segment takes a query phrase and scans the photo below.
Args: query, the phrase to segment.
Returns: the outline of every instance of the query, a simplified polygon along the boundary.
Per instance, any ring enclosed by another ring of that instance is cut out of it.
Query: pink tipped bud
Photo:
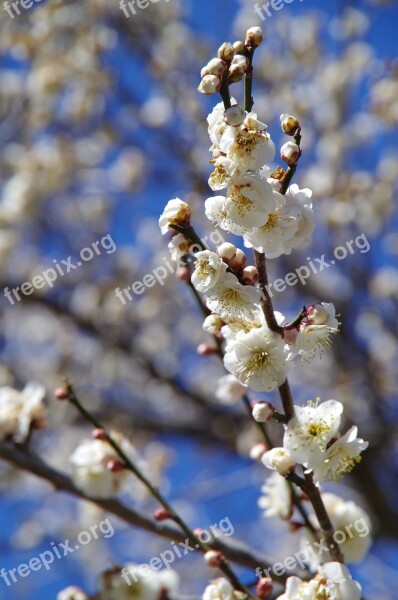
[[[108,461],[107,465],[107,469],[113,473],[117,473],[122,471],[125,469],[125,465],[121,462],[120,461],[115,459],[112,459]]]
[[[296,117],[285,113],[280,116],[281,125],[282,129],[286,134],[290,136],[294,136],[299,128],[300,128],[300,124]]]
[[[216,550],[211,550],[207,552],[206,552],[204,556],[204,559],[207,565],[214,568],[220,567],[224,560],[222,553]]]
[[[245,267],[247,258],[243,251],[237,248],[235,256],[229,261],[229,266],[234,270],[238,272],[243,272],[243,271]]]
[[[61,400],[65,400],[69,398],[69,393],[67,389],[65,388],[58,388],[54,391],[54,395],[56,399]]]
[[[197,353],[202,356],[208,356],[213,355],[217,352],[217,348],[214,347],[209,344],[203,343],[197,347]]]
[[[204,331],[213,335],[219,333],[224,323],[221,318],[217,315],[208,315],[204,321],[203,326]]]
[[[266,422],[271,419],[275,411],[274,407],[271,403],[267,402],[260,401],[260,402],[255,403],[252,410],[252,414],[255,421],[262,423]]]
[[[218,58],[228,63],[232,61],[235,52],[233,47],[229,42],[225,42],[219,47],[218,52]]]
[[[92,438],[98,440],[106,441],[107,439],[107,435],[105,430],[100,428],[96,428],[98,429],[94,429],[92,433]]]
[[[300,149],[296,143],[289,141],[284,144],[281,149],[281,156],[282,160],[288,164],[289,166],[294,165],[297,161],[300,155]]]
[[[318,303],[309,307],[307,311],[307,315],[309,320],[311,324],[319,325],[323,325],[327,322],[329,318],[329,314],[327,310],[323,305]]]
[[[256,587],[256,593],[258,597],[261,600],[267,600],[271,596],[273,589],[273,584],[271,579],[269,578],[264,578],[260,579]]]
[[[240,67],[245,73],[250,65],[250,61],[249,60],[246,56],[240,55],[236,55],[233,59],[231,66],[231,68],[235,67],[236,66]]]
[[[258,283],[259,279],[259,273],[257,268],[253,266],[247,266],[243,271],[242,277],[244,282],[249,285],[254,285]]]
[[[249,454],[251,459],[257,461],[261,461],[261,459],[265,452],[269,450],[268,446],[267,445],[263,443],[259,443],[259,444],[254,445],[251,449]]]
[[[154,516],[155,520],[160,522],[166,520],[174,518],[170,512],[163,508],[159,508],[154,511]]]
[[[203,77],[197,89],[201,93],[209,95],[219,92],[221,87],[221,79],[219,76],[208,74]]]
[[[237,249],[235,245],[231,243],[222,243],[217,249],[217,255],[225,261],[223,262],[228,262],[236,256]]]
[[[223,74],[227,67],[227,65],[224,61],[219,58],[213,58],[209,62],[201,71],[201,78],[209,74],[219,76]]]
[[[186,267],[180,267],[176,272],[176,278],[185,283],[188,283],[190,280],[190,273],[188,268]]]
[[[264,35],[263,32],[261,28],[257,26],[248,29],[246,34],[245,45],[248,47],[256,48],[257,47],[262,43],[264,39]]]

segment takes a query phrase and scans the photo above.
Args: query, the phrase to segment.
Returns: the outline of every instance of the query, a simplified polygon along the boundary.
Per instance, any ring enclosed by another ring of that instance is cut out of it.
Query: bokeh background
[[[187,288],[173,277],[123,305],[113,291],[141,279],[168,258],[167,241],[161,237],[156,221],[167,200],[178,195],[192,205],[195,224],[203,235],[212,231],[204,216],[203,201],[208,197],[209,153],[205,118],[215,100],[197,94],[200,67],[212,57],[221,41],[240,39],[249,25],[263,25],[267,41],[257,53],[254,90],[255,108],[278,146],[282,144],[279,113],[297,114],[303,126],[303,155],[295,181],[313,190],[317,228],[310,247],[270,264],[271,280],[307,263],[307,257],[331,256],[335,247],[364,233],[370,245],[370,252],[349,254],[344,261],[275,297],[275,307],[290,317],[314,301],[334,301],[343,322],[341,334],[322,360],[294,369],[291,378],[296,402],[334,398],[344,402],[347,428],[354,421],[371,444],[358,468],[335,491],[356,501],[371,513],[376,540],[366,560],[351,569],[364,588],[367,599],[394,600],[398,583],[398,440],[397,431],[398,282],[397,183],[398,64],[396,49],[397,1],[294,0],[262,23],[249,0],[162,0],[128,17],[110,0],[45,1],[11,18],[4,10],[0,17],[0,302],[1,384],[20,387],[30,380],[43,381],[48,391],[48,428],[35,434],[31,448],[61,470],[68,471],[68,455],[90,431],[71,409],[53,401],[51,392],[67,374],[91,409],[109,424],[124,431],[138,447],[154,477],[192,526],[206,527],[228,516],[238,537],[278,559],[298,549],[298,541],[285,525],[263,517],[256,504],[267,473],[247,456],[258,435],[239,407],[223,407],[214,398],[215,383],[224,370],[216,358],[199,358],[195,347],[208,339],[201,328],[201,316]],[[49,486],[1,464],[0,567],[12,568],[104,518],[98,510],[56,492]],[[53,600],[59,590],[73,583],[93,592],[97,575],[111,564],[126,561],[142,562],[167,548],[167,543],[112,520],[117,532],[111,540],[99,540],[8,588],[0,581],[0,599]],[[115,252],[97,256],[55,283],[11,305],[2,292],[32,278],[109,233],[117,246]],[[199,595],[212,574],[200,558],[189,556],[174,565],[182,577],[182,592]],[[126,500],[144,510],[153,510],[155,504],[138,488]],[[241,573],[248,582],[254,573]]]

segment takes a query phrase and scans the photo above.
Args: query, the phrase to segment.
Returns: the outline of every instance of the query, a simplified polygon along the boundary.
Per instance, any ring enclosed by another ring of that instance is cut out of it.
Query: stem
[[[181,529],[187,536],[194,547],[204,553],[208,552],[212,548],[207,544],[202,542],[179,515],[175,511],[169,503],[158,490],[146,477],[141,471],[129,458],[119,445],[106,430],[102,424],[92,415],[83,406],[77,397],[72,386],[68,383],[66,387],[69,402],[73,405],[83,417],[86,420],[96,428],[101,429],[105,432],[106,440],[109,444],[121,458],[125,467],[133,473],[144,485],[152,495],[166,511],[170,513],[172,519],[178,524]],[[249,597],[253,597],[248,589],[242,584],[224,558],[219,568],[224,575],[229,579],[234,588],[246,593]]]
[[[224,73],[222,79],[221,87],[220,89],[220,93],[225,109],[226,110],[231,107],[231,99],[230,95],[228,78],[229,76],[229,66]]]
[[[252,63],[254,54],[254,49],[247,49],[246,55],[249,60],[249,66],[247,70],[245,75],[244,88],[244,107],[247,112],[251,112],[254,103],[252,95],[253,75],[253,67]]]
[[[264,254],[254,250],[255,263],[259,274],[259,284],[262,295],[262,299],[261,304],[268,328],[279,334],[282,332],[283,328],[277,323],[268,289],[268,278],[266,266],[266,259]]]

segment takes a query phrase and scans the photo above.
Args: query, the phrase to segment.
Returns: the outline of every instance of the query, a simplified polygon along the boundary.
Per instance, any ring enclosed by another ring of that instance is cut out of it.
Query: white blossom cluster
[[[0,440],[7,440],[11,439],[16,442],[21,443],[26,441],[32,428],[43,425],[45,418],[45,407],[44,403],[45,393],[45,388],[41,383],[35,382],[30,382],[21,392],[11,387],[4,387],[0,389]]]

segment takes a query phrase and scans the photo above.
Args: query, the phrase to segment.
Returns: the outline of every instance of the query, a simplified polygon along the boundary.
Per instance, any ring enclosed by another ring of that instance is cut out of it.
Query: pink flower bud
[[[206,552],[204,556],[205,562],[206,562],[208,566],[213,567],[215,568],[220,567],[223,562],[224,559],[222,553],[216,550],[211,550],[207,552]]]
[[[176,272],[176,278],[185,283],[188,283],[190,279],[190,273],[188,268],[186,267],[180,267]]]
[[[65,388],[59,388],[54,391],[54,395],[57,400],[65,400],[69,398],[69,393],[67,389]]]
[[[172,514],[170,512],[163,508],[159,508],[154,511],[154,516],[155,520],[159,522],[173,518]]]
[[[221,87],[221,79],[219,76],[208,74],[203,77],[201,82],[197,88],[199,92],[204,94],[209,95],[219,92]]]
[[[250,62],[248,58],[242,55],[236,55],[233,59],[231,66],[231,68],[235,66],[238,66],[243,69],[244,73],[249,68]]]
[[[201,75],[202,79],[206,75],[210,74],[212,75],[221,76],[227,68],[227,64],[219,58],[214,58],[209,61],[209,63],[202,68]]]
[[[112,459],[108,461],[107,465],[107,469],[113,473],[117,473],[122,471],[125,469],[125,465],[123,463],[116,459]]]
[[[294,165],[297,161],[299,157],[300,153],[300,149],[296,143],[289,141],[284,144],[281,149],[281,156],[282,160],[288,164],[289,166]]]
[[[217,348],[206,343],[201,343],[197,348],[197,353],[202,356],[206,356],[213,355],[217,353]]]
[[[92,438],[98,440],[106,441],[108,439],[107,436],[106,432],[104,429],[96,428],[98,429],[94,429],[92,433]]]
[[[259,273],[257,268],[253,266],[247,266],[243,271],[242,277],[244,282],[249,285],[255,285],[259,280]]]
[[[273,589],[273,584],[271,579],[269,578],[264,578],[260,579],[256,587],[256,593],[259,599],[262,600],[266,600],[271,596]]]
[[[320,325],[324,325],[328,321],[329,317],[329,313],[323,305],[318,303],[309,307],[307,311],[307,315],[309,320],[311,324]]]
[[[229,261],[229,265],[231,268],[239,273],[243,271],[245,267],[246,261],[246,256],[242,250],[238,249],[237,248],[235,256]]]
[[[245,72],[243,68],[238,65],[234,64],[236,65],[231,66],[229,73],[229,77],[228,79],[229,83],[236,83],[242,80],[244,76]]]

